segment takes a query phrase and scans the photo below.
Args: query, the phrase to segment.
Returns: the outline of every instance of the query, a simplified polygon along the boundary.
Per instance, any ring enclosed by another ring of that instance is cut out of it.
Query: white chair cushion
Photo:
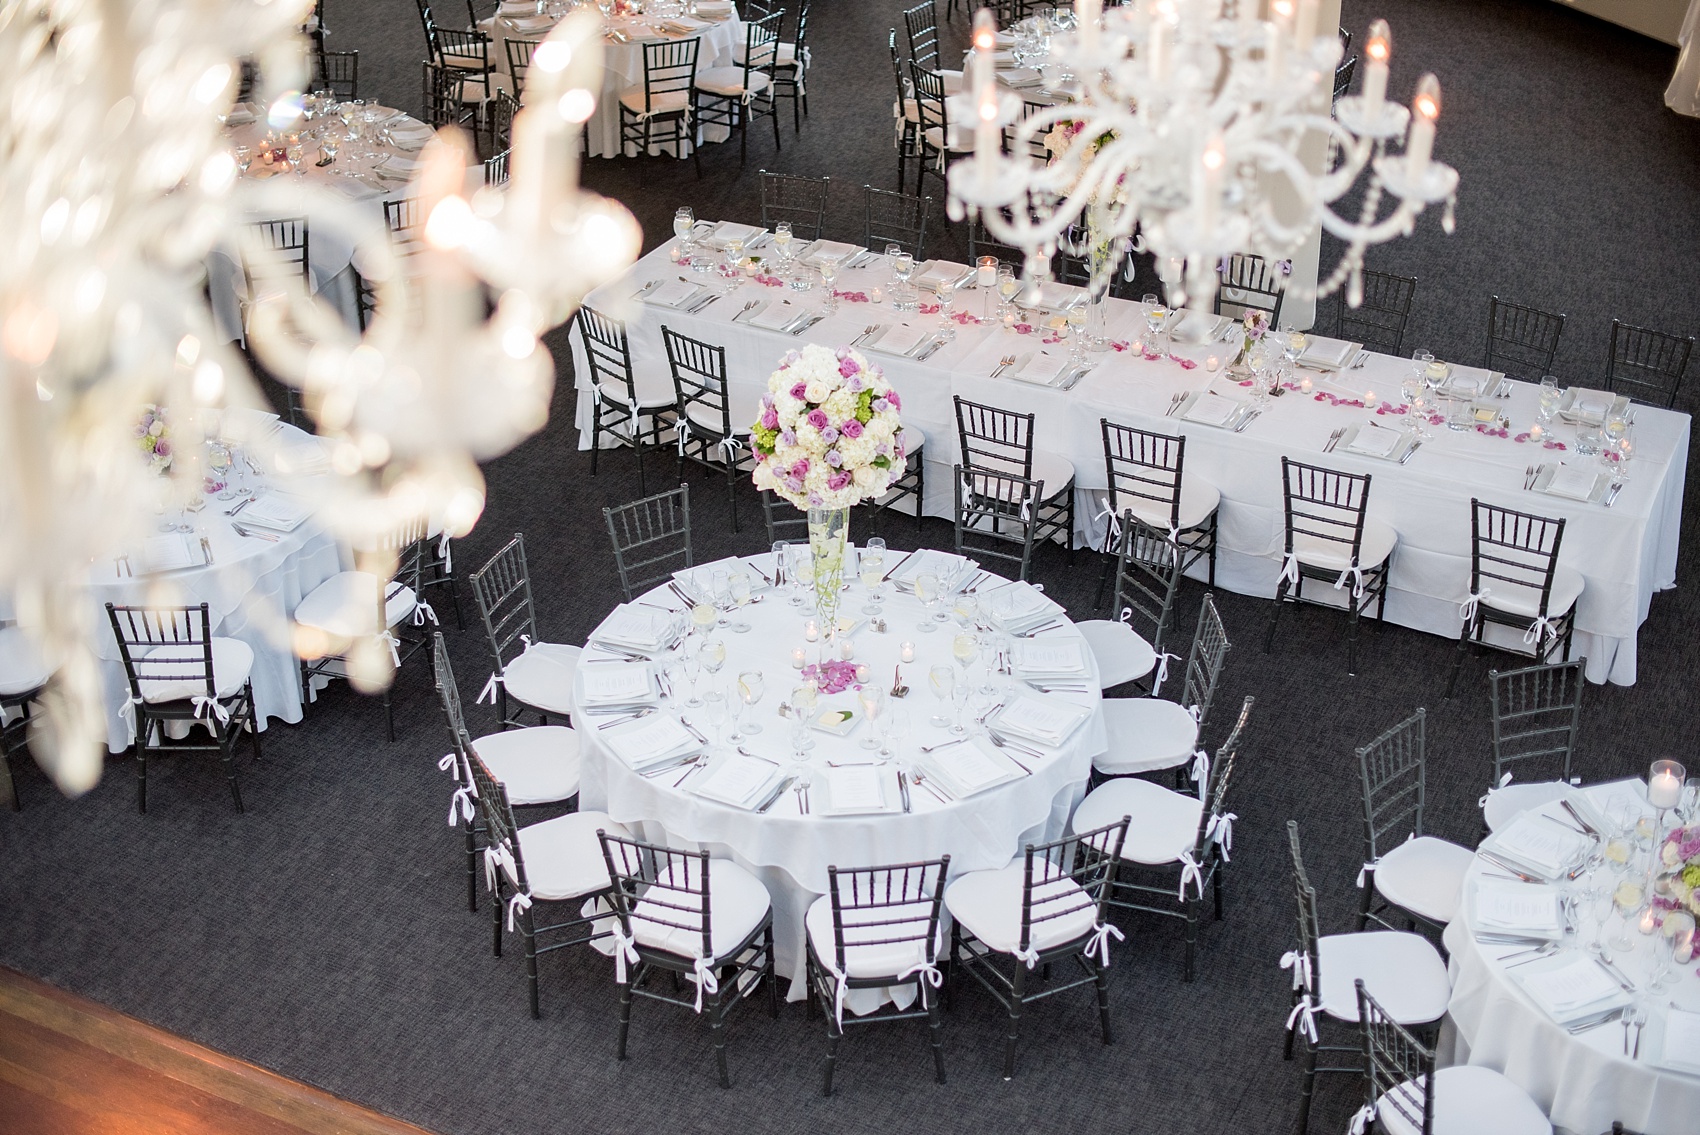
[[[960,70],[942,70],[938,72],[941,78],[944,90],[948,95],[962,91],[965,86],[964,72]]]
[[[797,48],[795,43],[782,42],[777,45],[776,63],[780,66],[793,67],[797,64]]]
[[[51,671],[41,659],[38,652],[23,629],[13,626],[0,629],[0,696],[11,696],[25,693],[43,686],[51,675]]]
[[[973,151],[974,145],[972,132],[963,131],[953,124],[949,124],[949,143],[947,146],[943,140],[945,136],[939,127],[933,127],[924,131],[925,142],[934,149],[946,149],[954,153],[968,153]]]
[[[845,965],[847,976],[855,978],[895,977],[926,960],[925,935],[931,909],[930,903],[920,902],[870,910],[852,908],[845,896]],[[809,940],[817,957],[836,975],[836,952],[830,895],[821,895],[810,906],[804,919]],[[918,935],[914,941],[855,946],[858,939],[876,939],[896,937],[904,934]],[[891,923],[912,914],[915,922],[881,925],[858,931],[856,924],[870,922]]]
[[[1101,772],[1111,775],[1147,772],[1176,767],[1190,760],[1197,748],[1199,727],[1190,713],[1177,703],[1159,698],[1110,698],[1103,701],[1108,750],[1094,758],[1093,765]]]
[[[1010,955],[1020,948],[1022,894],[1025,876],[1025,857],[1019,857],[1001,869],[973,872],[960,876],[946,888],[944,903],[952,917],[990,949]],[[1030,949],[1041,951],[1080,939],[1091,933],[1096,923],[1096,906],[1084,903],[1082,888],[1068,877],[1034,885]],[[1081,902],[1081,908],[1040,922],[1046,913],[1069,908]]]
[[[581,769],[580,744],[574,729],[563,726],[537,726],[494,733],[474,740],[474,748],[495,778],[505,786],[510,805],[526,805],[549,803],[567,800],[579,792]]]
[[[696,88],[711,94],[727,97],[741,97],[745,92],[745,72],[742,67],[718,67],[699,72],[696,81]],[[759,94],[768,87],[770,81],[767,75],[758,71],[748,73],[749,89],[752,94]]]
[[[1145,676],[1155,668],[1157,659],[1154,649],[1126,623],[1110,620],[1086,620],[1076,624],[1096,663],[1101,689],[1108,689]]]
[[[1483,810],[1485,821],[1490,831],[1498,832],[1524,812],[1564,798],[1570,789],[1563,781],[1546,781],[1544,782],[1514,783],[1489,791]]]
[[[526,705],[547,713],[570,715],[574,680],[582,648],[566,644],[534,643],[529,649],[506,664],[503,671],[503,683],[509,695]]]
[[[899,435],[906,457],[921,453],[928,439],[926,433],[920,428],[911,424],[905,424],[902,428]]]
[[[1215,487],[1194,476],[1183,476],[1182,480],[1179,518],[1181,530],[1191,529],[1205,522],[1220,504],[1220,492]],[[1171,510],[1169,504],[1140,496],[1123,496],[1118,500],[1122,508],[1133,512],[1136,517],[1166,532],[1171,520]]]
[[[684,90],[657,92],[653,97],[649,108],[650,114],[676,113],[685,110],[689,103],[689,92]],[[620,93],[619,100],[624,107],[635,114],[643,114],[645,110],[645,89],[642,85],[625,89]]]
[[[385,583],[371,573],[360,571],[344,571],[331,577],[310,592],[296,608],[294,619],[299,624],[321,630],[334,637],[348,639],[373,635],[396,625],[411,616],[416,605],[416,598],[412,588],[395,584],[395,593],[387,598],[385,605],[386,626],[380,629],[374,625],[377,618],[378,588]]]
[[[607,890],[611,884],[597,832],[603,830],[614,836],[630,837],[631,833],[602,811],[579,811],[518,829],[520,848],[533,898],[548,901],[573,899]],[[504,868],[511,883],[518,885],[511,870]]]
[[[709,895],[713,957],[726,960],[765,918],[772,903],[765,886],[753,874],[730,860],[713,859],[709,860]],[[652,905],[642,900],[633,908],[631,924],[633,936],[639,944],[684,957],[697,958],[702,954],[702,935],[700,928],[688,930],[645,920],[646,910],[670,922],[690,921],[688,913],[674,907],[698,902],[699,894],[684,890],[663,890],[659,898],[669,906]],[[698,864],[690,860],[687,885],[698,886]]]
[[[1497,610],[1534,619],[1539,611],[1541,591],[1503,581],[1491,581],[1484,604]],[[1561,564],[1556,568],[1547,608],[1548,617],[1556,617],[1570,610],[1584,588],[1584,580],[1580,573]]]
[[[254,660],[253,648],[239,640],[215,636],[211,639],[215,693],[221,699],[235,695],[248,680]],[[142,680],[138,684],[142,699],[151,704],[178,701],[205,695],[205,683],[200,677],[179,680]],[[199,646],[173,645],[156,647],[143,653],[138,657],[180,660],[194,665],[199,656]],[[173,667],[174,671],[187,667]]]
[[[1032,457],[1030,480],[1042,483],[1043,499],[1052,499],[1072,485],[1075,474],[1075,467],[1069,459],[1053,451],[1034,449]],[[1020,474],[1020,468],[1012,464],[994,463],[986,465],[987,469],[994,472]],[[1000,481],[997,485],[997,496],[1001,499],[1012,499],[1016,487],[1009,483]],[[972,481],[972,476],[965,470],[963,475]]]
[[[638,409],[645,414],[650,411],[673,408],[676,404],[676,399],[670,395],[647,395],[639,393],[638,398]],[[622,410],[629,410],[630,403],[624,392],[609,386],[603,386],[601,397],[605,402],[611,403]]]
[[[1462,846],[1430,836],[1423,836],[1407,841],[1383,855],[1373,873],[1376,890],[1390,902],[1404,909],[1441,923],[1449,923],[1456,914],[1460,900],[1464,876],[1474,857],[1473,852]]]
[[[1300,563],[1306,566],[1340,571],[1350,565],[1350,545],[1300,533],[1294,533],[1294,552]],[[1397,533],[1392,527],[1372,518],[1366,518],[1359,555],[1358,566],[1365,569],[1380,565],[1389,557],[1397,541]]]
[[[1474,1065],[1461,1065],[1438,1070],[1435,1074],[1434,1108],[1431,1129],[1432,1135],[1552,1135],[1552,1124],[1523,1089],[1492,1068]],[[1377,1102],[1378,1131],[1387,1135],[1419,1135],[1420,1126],[1409,1123],[1401,1109],[1421,1116],[1423,1086],[1420,1080],[1404,1083]],[[1403,1097],[1397,1105],[1390,1098],[1395,1092]]]
[[[920,119],[918,104],[911,98],[905,98],[902,103],[901,112],[895,100],[892,109],[894,120],[901,117],[911,123],[918,123]]]
[[[1072,822],[1075,833],[1096,830],[1118,822],[1124,815],[1131,818],[1122,851],[1123,859],[1147,865],[1160,865],[1178,862],[1182,853],[1190,853],[1195,843],[1203,806],[1197,795],[1178,793],[1147,781],[1135,778],[1118,778],[1106,782],[1090,793],[1076,809]]]
[[[710,433],[719,436],[726,426],[718,411],[702,403],[692,402],[687,405],[686,416],[694,426],[700,427]],[[739,426],[735,419],[731,430],[735,437],[739,431]]]
[[[1317,960],[1321,973],[1319,1009],[1342,1022],[1357,1023],[1358,1017],[1355,983],[1359,978],[1386,1013],[1403,1026],[1437,1021],[1446,1011],[1451,992],[1446,964],[1432,943],[1415,933],[1387,931],[1366,932],[1324,936],[1317,940]]]

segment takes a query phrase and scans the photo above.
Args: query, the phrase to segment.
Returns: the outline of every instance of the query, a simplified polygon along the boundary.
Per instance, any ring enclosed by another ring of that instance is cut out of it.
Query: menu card
[[[682,756],[698,747],[699,741],[671,716],[655,715],[628,724],[608,736],[608,744],[618,757],[636,771]]]
[[[1207,390],[1197,398],[1184,416],[1188,420],[1208,425],[1221,426],[1241,407],[1241,403],[1223,397]]]
[[[777,771],[772,764],[736,753],[700,779],[693,789],[696,795],[740,807],[751,807],[757,802]]]
[[[584,699],[587,703],[599,705],[629,704],[649,699],[652,691],[648,666],[643,663],[617,664],[600,664],[580,666],[578,671],[583,683]]]

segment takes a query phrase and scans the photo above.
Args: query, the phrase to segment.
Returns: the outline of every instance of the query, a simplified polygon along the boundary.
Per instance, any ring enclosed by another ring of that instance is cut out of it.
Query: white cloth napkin
[[[608,735],[607,742],[616,755],[630,767],[637,771],[681,757],[700,746],[700,742],[671,716],[655,715],[626,725]]]
[[[872,342],[867,345],[872,349],[887,354],[906,355],[915,349],[929,334],[928,330],[903,323],[890,326]]]
[[[1597,483],[1598,473],[1592,469],[1578,468],[1560,464],[1554,471],[1545,489],[1548,494],[1578,500],[1589,500]]]
[[[294,531],[310,514],[310,509],[304,502],[286,494],[273,492],[256,498],[232,519],[236,522],[282,532]]]
[[[928,262],[923,269],[911,279],[916,286],[935,291],[941,284],[958,281],[972,271],[967,265],[943,260],[934,260]]]
[[[1085,664],[1081,649],[1081,640],[1072,638],[1026,640],[1018,644],[1015,651],[1017,668],[1029,676],[1080,675],[1085,673]]]
[[[777,330],[801,316],[805,310],[801,305],[795,304],[788,300],[779,300],[768,304],[765,308],[745,321],[757,327],[772,330]]]
[[[1537,810],[1523,813],[1512,825],[1495,835],[1491,849],[1541,875],[1552,878],[1562,874],[1581,849],[1582,835],[1568,831],[1544,817]]]
[[[696,795],[742,808],[748,808],[758,802],[778,771],[775,767],[767,762],[738,754],[734,754],[700,779],[691,789]]]
[[[1347,341],[1315,336],[1311,336],[1298,360],[1299,365],[1315,369],[1337,369],[1344,365],[1350,353],[1356,349],[1355,345]]]
[[[974,742],[943,747],[932,754],[932,762],[964,796],[1009,779],[1009,770],[995,761]]]
[[[1066,355],[1056,354],[1043,350],[1034,350],[1013,376],[1019,380],[1042,385],[1048,385],[1056,380],[1068,363]]]
[[[1361,426],[1348,450],[1352,452],[1375,457],[1387,457],[1405,436],[1397,431],[1379,426],[1372,421]]]
[[[863,813],[886,810],[885,782],[887,778],[879,767],[871,765],[829,768],[826,773],[829,800],[832,811],[838,813]]]
[[[672,625],[669,616],[664,612],[631,604],[622,604],[613,611],[593,636],[599,642],[629,647],[645,653],[652,653],[660,649]]]
[[[648,666],[643,663],[601,664],[579,667],[577,672],[581,677],[585,703],[595,705],[616,705],[631,704],[649,699],[653,693]]]
[[[1049,746],[1060,746],[1081,722],[1085,712],[1079,707],[1056,700],[1033,695],[1018,695],[999,712],[996,719],[1000,731],[1016,734]]]
[[[697,293],[700,286],[696,284],[675,280],[662,285],[643,297],[645,303],[672,307],[676,307],[682,302]]]
[[[1673,1008],[1669,1010],[1665,1026],[1662,1049],[1662,1061],[1665,1065],[1694,1074],[1700,1074],[1700,1014]]]
[[[1535,968],[1533,972],[1525,971],[1520,980],[1525,992],[1550,1016],[1559,1021],[1585,1015],[1585,1011],[1622,993],[1621,987],[1592,958],[1578,954],[1569,956],[1564,963]]]
[[[1184,415],[1187,420],[1215,426],[1222,426],[1241,407],[1242,403],[1223,397],[1212,392],[1206,391],[1198,397]]]
[[[842,262],[864,250],[856,245],[825,240],[817,241],[807,259],[807,264],[818,265],[830,261]]]
[[[1594,420],[1602,419],[1614,400],[1614,396],[1609,392],[1593,389],[1572,387],[1571,392],[1571,402],[1568,412],[1573,416]]]
[[[711,245],[722,248],[731,241],[738,240],[746,244],[764,230],[757,226],[727,221],[722,221],[703,242]]]
[[[1557,893],[1549,887],[1483,878],[1479,880],[1476,895],[1477,926],[1481,928],[1555,938],[1563,935],[1563,924],[1560,916]]]

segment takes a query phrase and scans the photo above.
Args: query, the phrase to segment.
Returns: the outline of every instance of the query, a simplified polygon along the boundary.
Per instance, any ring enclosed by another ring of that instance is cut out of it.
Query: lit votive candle
[[[1304,376],[1300,378],[1299,387],[1302,393],[1310,393],[1313,389],[1314,384],[1312,379],[1308,376]]]
[[[670,261],[677,262],[680,260],[683,251],[679,245],[675,245],[669,252]]]
[[[865,663],[860,663],[855,667],[856,679],[859,684],[865,685],[869,682],[871,673],[870,667]]]
[[[1543,436],[1545,431],[1540,425],[1536,424],[1531,426],[1528,432],[1530,440],[1539,441]]]
[[[912,663],[915,659],[915,644],[911,641],[905,641],[900,644],[900,660],[905,663]]]
[[[1213,375],[1221,368],[1222,363],[1219,356],[1213,354],[1206,357],[1204,361],[1204,365],[1207,372]]]
[[[1683,929],[1674,936],[1673,943],[1673,960],[1678,964],[1686,964],[1693,958],[1695,933],[1694,929]]]
[[[1657,928],[1657,923],[1653,909],[1650,905],[1643,913],[1638,924],[1638,931],[1644,935],[1651,935]]]
[[[1366,408],[1374,408],[1378,402],[1378,395],[1374,390],[1366,391],[1363,399]]]
[[[790,655],[790,659],[792,667],[799,670],[803,669],[806,663],[806,655],[803,647],[796,647],[791,650]]]
[[[811,643],[816,642],[819,638],[820,630],[818,622],[812,618],[805,620],[803,627],[804,636],[806,641]]]
[[[878,287],[874,287],[869,290],[870,302],[877,304],[883,302],[883,291]]]
[[[853,659],[855,651],[853,640],[849,638],[845,638],[838,645],[838,649],[841,660],[848,661]]]
[[[1686,771],[1678,762],[1666,760],[1652,762],[1648,786],[1648,801],[1655,809],[1666,809],[1674,807],[1680,802]]]

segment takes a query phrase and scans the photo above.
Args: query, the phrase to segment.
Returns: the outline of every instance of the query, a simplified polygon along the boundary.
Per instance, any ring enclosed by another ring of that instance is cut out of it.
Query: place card
[[[1019,779],[1027,775],[1027,770],[997,749],[986,739],[975,737],[942,746],[923,756],[922,762],[926,772],[951,796],[962,799]]]
[[[143,544],[143,557],[149,571],[160,572],[201,566],[205,565],[205,558],[200,549],[198,543],[193,546],[185,534],[172,533],[148,538]]]
[[[1024,641],[1018,645],[1016,652],[1018,668],[1028,675],[1050,675],[1085,674],[1085,665],[1081,650],[1081,640],[1073,638],[1051,638]]]
[[[789,300],[780,300],[768,303],[766,307],[745,321],[754,326],[769,330],[779,330],[802,316],[807,309]]]
[[[1664,1026],[1660,1062],[1661,1066],[1695,1075],[1700,1075],[1700,1013],[1671,1008],[1668,1012]]]
[[[1598,475],[1597,470],[1560,465],[1553,470],[1544,490],[1547,494],[1583,501],[1590,499],[1597,485]]]

